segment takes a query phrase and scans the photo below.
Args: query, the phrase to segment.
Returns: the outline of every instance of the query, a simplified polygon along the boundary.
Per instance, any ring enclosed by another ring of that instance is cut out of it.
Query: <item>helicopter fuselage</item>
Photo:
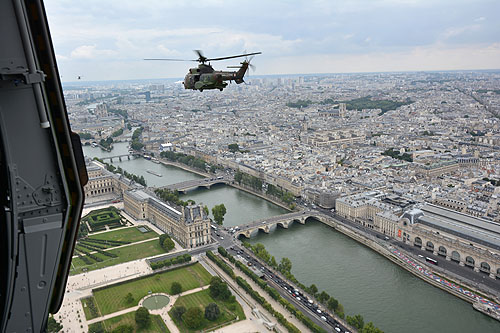
[[[243,77],[248,67],[248,63],[244,62],[238,71],[215,71],[211,65],[201,64],[196,68],[191,68],[185,78],[183,82],[185,89],[199,90],[202,91],[206,89],[218,89],[222,91],[227,85],[228,83],[223,81],[234,81],[238,84],[244,82]]]

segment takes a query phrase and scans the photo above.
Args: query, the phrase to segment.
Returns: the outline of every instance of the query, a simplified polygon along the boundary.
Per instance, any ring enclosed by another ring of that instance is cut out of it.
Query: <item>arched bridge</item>
[[[167,189],[171,191],[186,192],[195,189],[199,187],[204,187],[208,189],[212,186],[216,184],[229,184],[231,180],[224,178],[219,178],[213,177],[215,178],[208,178],[191,180],[173,184],[167,185],[159,188],[162,189]]]
[[[243,236],[249,238],[260,230],[266,233],[268,233],[274,228],[278,226],[287,229],[291,223],[296,222],[301,224],[305,224],[308,218],[313,218],[318,220],[323,223],[332,227],[336,225],[335,221],[320,212],[313,210],[303,210],[303,211],[288,213],[252,222],[248,224],[239,226],[240,229],[234,233],[235,237]]]

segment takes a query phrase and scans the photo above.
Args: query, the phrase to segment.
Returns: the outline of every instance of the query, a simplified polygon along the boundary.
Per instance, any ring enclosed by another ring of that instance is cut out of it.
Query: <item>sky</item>
[[[448,70],[500,69],[500,0],[333,0],[329,1],[229,0],[131,0],[46,0],[45,5],[62,81],[74,81],[80,75],[83,81],[172,78],[182,78],[196,62],[166,62],[144,61],[143,58],[163,58],[196,59],[193,49],[202,49],[206,57],[219,57],[249,52],[263,52],[251,61],[256,67],[254,75]],[[238,58],[212,63],[215,69],[223,69],[229,65],[238,65]]]

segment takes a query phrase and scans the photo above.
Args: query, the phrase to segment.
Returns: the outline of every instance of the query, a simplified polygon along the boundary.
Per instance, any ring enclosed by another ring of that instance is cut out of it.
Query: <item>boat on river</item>
[[[147,172],[154,175],[158,177],[163,177],[163,175],[151,170],[146,170]]]

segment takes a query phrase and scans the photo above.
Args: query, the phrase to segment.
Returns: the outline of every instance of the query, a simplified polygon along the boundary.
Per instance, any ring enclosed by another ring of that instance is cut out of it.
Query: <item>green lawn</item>
[[[128,227],[126,228],[122,228],[118,230],[97,234],[91,236],[88,238],[94,239],[105,240],[120,241],[124,241],[135,242],[152,238],[158,237],[158,234],[152,230],[148,232],[144,233],[140,232],[136,227]]]
[[[95,304],[95,301],[93,296],[91,296],[81,299],[81,300],[84,311],[85,316],[87,320],[93,319],[100,316],[99,311]],[[93,313],[95,314],[92,313],[91,308],[93,305],[95,309],[96,312],[97,310],[97,314]]]
[[[95,255],[103,259],[103,262],[96,262],[90,265],[85,264],[80,258],[73,258],[70,275],[78,274],[83,272],[83,268],[85,268],[89,271],[122,263],[156,255],[166,252],[161,247],[157,239],[155,239],[150,241],[138,244],[126,246],[121,248],[109,250],[109,252],[117,255],[119,257],[113,258],[96,253]]]
[[[101,322],[106,332],[110,332],[114,329],[120,325],[131,325],[134,329],[135,332],[145,333],[170,332],[164,322],[160,315],[151,315],[151,322],[148,328],[142,329],[136,326],[135,317],[135,311],[134,311],[118,316],[111,318]]]
[[[200,328],[196,330],[192,330],[187,328],[182,321],[178,321],[171,316],[174,321],[181,332],[194,332],[210,330],[211,328],[231,322],[237,318],[240,320],[244,320],[245,316],[241,305],[236,301],[231,303],[215,300],[210,296],[208,289],[199,292],[183,296],[177,299],[173,307],[182,305],[187,309],[194,307],[200,307],[204,313],[206,306],[210,303],[216,303],[219,307],[221,313],[218,319],[214,321],[211,321],[205,318],[204,319]]]
[[[103,315],[115,312],[138,304],[138,301],[148,294],[150,290],[152,293],[161,292],[169,294],[172,282],[176,281],[181,283],[183,291],[189,290],[209,284],[211,276],[198,262],[196,264],[160,273],[129,282],[108,287],[94,292],[94,296],[99,309]],[[133,296],[134,300],[134,304],[126,304],[124,297],[130,292]]]

